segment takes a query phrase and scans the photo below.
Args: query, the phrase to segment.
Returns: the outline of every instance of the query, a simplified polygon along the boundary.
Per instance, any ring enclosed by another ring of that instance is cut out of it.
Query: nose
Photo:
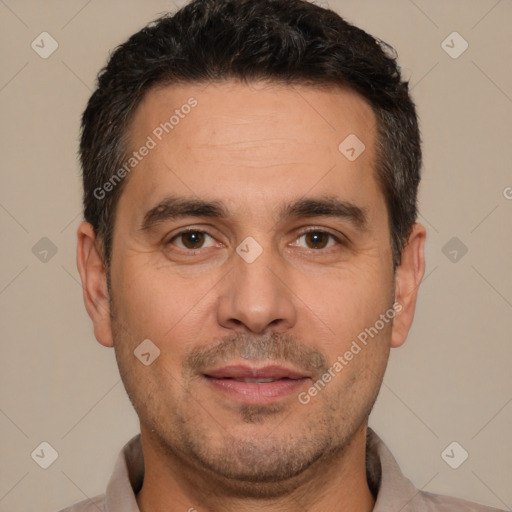
[[[237,254],[233,256],[233,269],[223,280],[219,299],[217,303],[217,311],[218,321],[221,326],[232,330],[263,334],[268,330],[275,332],[285,332],[295,325],[297,313],[293,293],[284,267],[284,263],[277,254],[273,254],[270,249],[266,249],[256,260],[249,263]]]

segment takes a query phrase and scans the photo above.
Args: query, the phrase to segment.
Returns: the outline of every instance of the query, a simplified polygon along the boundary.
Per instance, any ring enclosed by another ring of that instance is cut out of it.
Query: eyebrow
[[[366,209],[333,196],[320,196],[322,197],[302,198],[280,207],[278,214],[278,219],[312,217],[334,217],[351,223],[356,228],[362,231],[366,230],[368,226],[368,219]],[[162,222],[188,217],[199,217],[225,219],[230,218],[230,213],[222,202],[214,200],[212,201],[193,198],[182,198],[174,196],[167,196],[144,215],[140,230],[144,232],[150,231],[157,225]]]

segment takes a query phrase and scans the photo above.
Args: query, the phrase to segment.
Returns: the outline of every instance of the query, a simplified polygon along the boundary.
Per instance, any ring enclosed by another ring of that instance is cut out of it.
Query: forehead
[[[285,134],[311,138],[311,143],[318,143],[324,136],[326,143],[334,134],[336,139],[350,129],[364,131],[358,135],[371,143],[375,125],[375,116],[372,108],[362,96],[351,90],[334,86],[328,87],[292,85],[285,85],[262,81],[243,84],[232,80],[205,84],[183,84],[168,86],[158,86],[148,91],[136,110],[129,131],[130,141],[134,142],[139,136],[154,132],[155,137],[159,138],[158,127],[166,122],[172,125],[160,135],[185,138],[191,135],[190,125],[194,123],[193,132],[195,141],[211,144],[228,139],[243,139],[248,133],[261,134],[264,139],[271,122],[275,133],[287,129]]]
[[[312,188],[331,193],[336,190],[353,196],[377,192],[374,176],[376,119],[371,106],[356,92],[339,88],[328,88],[255,82],[248,84],[228,81],[220,83],[161,86],[150,90],[138,107],[128,129],[128,155],[146,146],[151,148],[130,173],[127,188],[147,206],[166,193],[195,195],[215,199],[221,198],[247,200],[250,194],[251,201],[278,200],[288,191],[293,195],[305,194]]]

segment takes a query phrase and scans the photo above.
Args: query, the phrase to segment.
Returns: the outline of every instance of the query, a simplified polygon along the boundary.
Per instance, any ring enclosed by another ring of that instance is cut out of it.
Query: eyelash
[[[301,237],[310,233],[319,233],[328,235],[332,239],[339,245],[346,247],[347,245],[347,240],[345,240],[343,236],[339,237],[330,232],[320,228],[314,228],[314,227],[303,231],[297,235],[296,240],[297,240]],[[191,228],[181,231],[180,232],[172,236],[169,240],[165,242],[165,245],[172,245],[173,240],[177,239],[183,235],[190,233],[198,233],[205,234],[214,239],[214,236],[204,230]],[[194,254],[200,251],[205,248],[191,249],[176,247],[180,250],[190,253]],[[332,247],[321,249],[304,249],[312,252],[324,252],[334,248]]]

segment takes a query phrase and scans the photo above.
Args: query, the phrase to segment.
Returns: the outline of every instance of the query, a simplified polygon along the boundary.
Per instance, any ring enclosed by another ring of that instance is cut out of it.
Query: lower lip
[[[273,402],[277,399],[285,397],[293,393],[298,393],[299,390],[309,378],[291,379],[282,379],[271,382],[263,383],[251,383],[239,381],[232,379],[225,379],[209,377],[205,376],[208,382],[215,388],[237,400],[247,403],[254,404],[263,404]]]

